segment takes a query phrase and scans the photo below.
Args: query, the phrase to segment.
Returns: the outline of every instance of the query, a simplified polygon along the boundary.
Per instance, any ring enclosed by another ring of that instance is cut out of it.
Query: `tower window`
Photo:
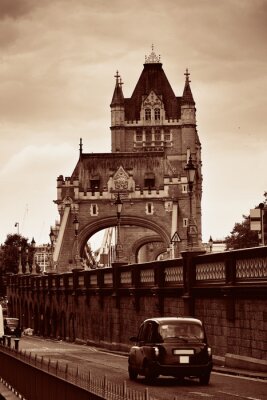
[[[182,184],[182,193],[188,193],[188,184]]]
[[[166,141],[170,141],[171,139],[171,135],[169,130],[166,130],[164,133],[164,140]]]
[[[154,133],[155,141],[161,141],[161,129],[158,127],[156,127]]]
[[[146,108],[145,111],[145,120],[151,120],[151,109]]]
[[[146,142],[151,142],[152,140],[152,133],[149,131],[147,131],[145,136],[146,138]]]
[[[155,120],[160,120],[160,109],[159,108],[155,108],[154,113]]]
[[[90,180],[90,184],[92,192],[94,192],[99,191],[100,181],[100,180],[99,176],[95,176]]]
[[[98,208],[97,204],[91,204],[90,208],[90,212],[91,216],[95,216],[98,215]]]
[[[146,173],[145,176],[144,182],[144,186],[149,188],[149,189],[153,187],[155,187],[155,177],[154,173]]]
[[[142,141],[142,133],[136,133],[136,141]]]
[[[186,227],[184,228],[188,227],[188,218],[183,218],[183,227]]]
[[[147,204],[146,202],[146,214],[148,215],[152,215],[154,212],[154,207],[152,202],[148,202]]]

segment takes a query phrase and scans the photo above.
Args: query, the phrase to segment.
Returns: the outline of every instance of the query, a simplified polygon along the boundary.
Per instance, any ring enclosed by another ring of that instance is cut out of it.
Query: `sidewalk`
[[[231,368],[218,365],[215,364],[213,367],[212,371],[231,375],[236,376],[240,376],[258,379],[267,380],[267,374],[263,372],[259,371],[244,370],[244,369]]]
[[[260,379],[267,380],[267,372],[261,370],[263,365],[260,363],[257,370],[257,364],[248,362],[253,359],[251,359],[248,357],[243,357],[243,359],[239,357],[239,362],[240,363],[236,362],[237,366],[239,364],[240,366],[233,367],[232,365],[226,365],[231,363],[228,361],[233,359],[233,356],[227,358],[223,357],[213,356],[213,372],[217,372],[231,375],[236,376],[240,376],[252,378],[256,378]],[[243,366],[246,361],[246,365],[250,367],[245,369]]]

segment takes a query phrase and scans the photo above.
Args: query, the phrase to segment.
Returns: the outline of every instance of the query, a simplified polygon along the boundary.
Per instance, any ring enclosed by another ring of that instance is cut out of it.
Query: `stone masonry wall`
[[[197,299],[195,311],[196,316],[204,321],[208,338],[213,349],[214,354],[223,356],[227,353],[235,354],[260,359],[266,358],[267,344],[267,339],[266,335],[267,327],[266,301],[262,300],[257,300],[235,299],[235,320],[229,321],[226,317],[227,313],[224,299]]]
[[[266,358],[267,344],[266,334],[267,328],[265,305],[263,300],[256,300],[235,299],[235,318],[232,322],[227,319],[227,312],[224,298],[202,298],[195,301],[195,317],[199,318],[204,321],[207,335],[214,354],[220,356],[224,356],[228,353],[262,359]],[[135,311],[135,299],[130,296],[121,297],[116,307],[116,298],[111,296],[102,299],[102,306],[98,296],[91,296],[89,303],[85,301],[85,297],[81,296],[77,304],[69,304],[67,315],[71,313],[76,314],[76,338],[83,341],[95,342],[99,344],[104,343],[126,349],[130,345],[129,337],[137,334],[139,326],[144,319],[161,315],[158,308],[158,299],[154,296],[139,297],[139,312]],[[179,298],[166,298],[165,303],[164,316],[184,316],[183,300]]]

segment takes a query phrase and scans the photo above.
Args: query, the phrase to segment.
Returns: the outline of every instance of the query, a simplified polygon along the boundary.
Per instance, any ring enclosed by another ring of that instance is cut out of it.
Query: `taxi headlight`
[[[211,347],[208,347],[207,350],[209,356],[213,355],[212,354],[212,350]]]

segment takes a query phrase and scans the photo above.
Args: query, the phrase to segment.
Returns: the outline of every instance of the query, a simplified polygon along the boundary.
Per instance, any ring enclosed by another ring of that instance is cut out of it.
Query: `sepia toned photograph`
[[[267,132],[266,92],[267,88],[267,0],[252,0],[0,0],[0,181],[1,189],[0,230],[0,399],[45,400],[197,400],[204,397],[216,400],[267,400]]]

